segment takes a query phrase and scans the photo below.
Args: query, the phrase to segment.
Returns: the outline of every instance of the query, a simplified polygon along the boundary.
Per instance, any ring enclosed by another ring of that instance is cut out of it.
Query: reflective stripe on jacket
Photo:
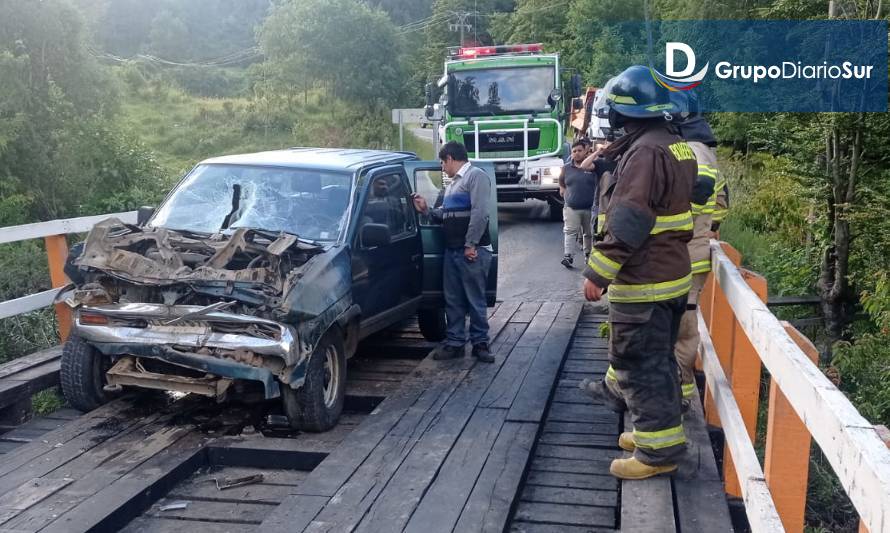
[[[715,187],[722,180],[717,165],[716,150],[703,143],[694,141],[687,141],[696,156],[698,169],[697,183],[711,183],[711,191],[705,203],[701,204],[692,203],[692,209],[694,221],[693,237],[688,246],[693,274],[703,274],[711,271],[709,237],[711,229],[712,215],[716,206],[717,191]]]

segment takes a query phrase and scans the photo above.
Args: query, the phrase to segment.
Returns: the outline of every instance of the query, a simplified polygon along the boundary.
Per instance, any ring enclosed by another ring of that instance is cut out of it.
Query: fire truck
[[[433,100],[434,86],[427,85],[427,116],[438,124],[437,144],[455,140],[465,145],[471,161],[488,161],[494,163],[498,202],[522,202],[528,199],[544,200],[550,205],[550,219],[561,220],[563,203],[559,194],[558,181],[570,148],[565,136],[565,122],[575,100],[581,93],[581,77],[573,74],[564,85],[559,54],[544,52],[541,43],[449,48],[443,75],[436,84],[442,93],[436,104]]]

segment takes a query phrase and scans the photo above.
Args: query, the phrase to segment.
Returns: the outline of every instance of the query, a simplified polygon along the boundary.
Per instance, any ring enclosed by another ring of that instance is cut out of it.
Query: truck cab
[[[157,389],[198,394],[218,399],[255,388],[264,399],[281,398],[291,425],[305,431],[323,431],[335,426],[343,406],[348,361],[361,339],[416,315],[425,338],[435,341],[444,339],[445,327],[442,273],[444,242],[441,226],[415,212],[411,194],[422,194],[433,204],[443,183],[439,162],[421,161],[412,153],[363,150],[296,148],[286,150],[212,158],[200,163],[173,189],[158,209],[141,209],[138,227],[113,219],[97,224],[84,242],[73,248],[65,271],[75,285],[63,298],[74,310],[73,333],[64,346],[61,371],[62,390],[71,405],[82,410],[94,409],[121,391],[122,387]],[[489,277],[488,305],[495,304],[497,277],[497,215],[493,187],[489,224],[495,252]],[[492,176],[493,167],[479,164]]]
[[[428,101],[428,113],[440,122],[438,138],[440,142],[456,141],[464,144],[472,162],[486,161],[494,164],[498,202],[521,202],[527,199],[537,199],[549,202],[551,219],[561,220],[563,203],[559,193],[559,179],[568,150],[563,125],[566,115],[564,107],[580,94],[580,78],[574,76],[568,90],[563,86],[558,54],[545,54],[541,44],[449,48],[443,76],[438,84],[443,93],[437,106]]]

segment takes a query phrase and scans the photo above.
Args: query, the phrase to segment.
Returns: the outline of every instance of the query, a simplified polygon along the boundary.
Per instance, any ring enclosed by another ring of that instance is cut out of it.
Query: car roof
[[[353,171],[366,166],[419,159],[414,153],[377,150],[333,148],[308,148],[298,147],[280,150],[217,157],[204,160],[200,164],[219,164],[250,165],[305,168],[339,171]]]

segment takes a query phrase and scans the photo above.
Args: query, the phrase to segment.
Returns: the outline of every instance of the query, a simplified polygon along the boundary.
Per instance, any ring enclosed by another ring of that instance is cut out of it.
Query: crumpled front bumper
[[[273,398],[280,395],[278,380],[298,386],[302,380],[300,349],[294,329],[289,326],[258,317],[218,311],[202,312],[205,308],[198,306],[172,306],[157,304],[134,303],[78,307],[75,314],[74,333],[89,342],[106,355],[131,355],[156,359],[169,363],[227,378],[259,381],[263,383],[266,397]]]

